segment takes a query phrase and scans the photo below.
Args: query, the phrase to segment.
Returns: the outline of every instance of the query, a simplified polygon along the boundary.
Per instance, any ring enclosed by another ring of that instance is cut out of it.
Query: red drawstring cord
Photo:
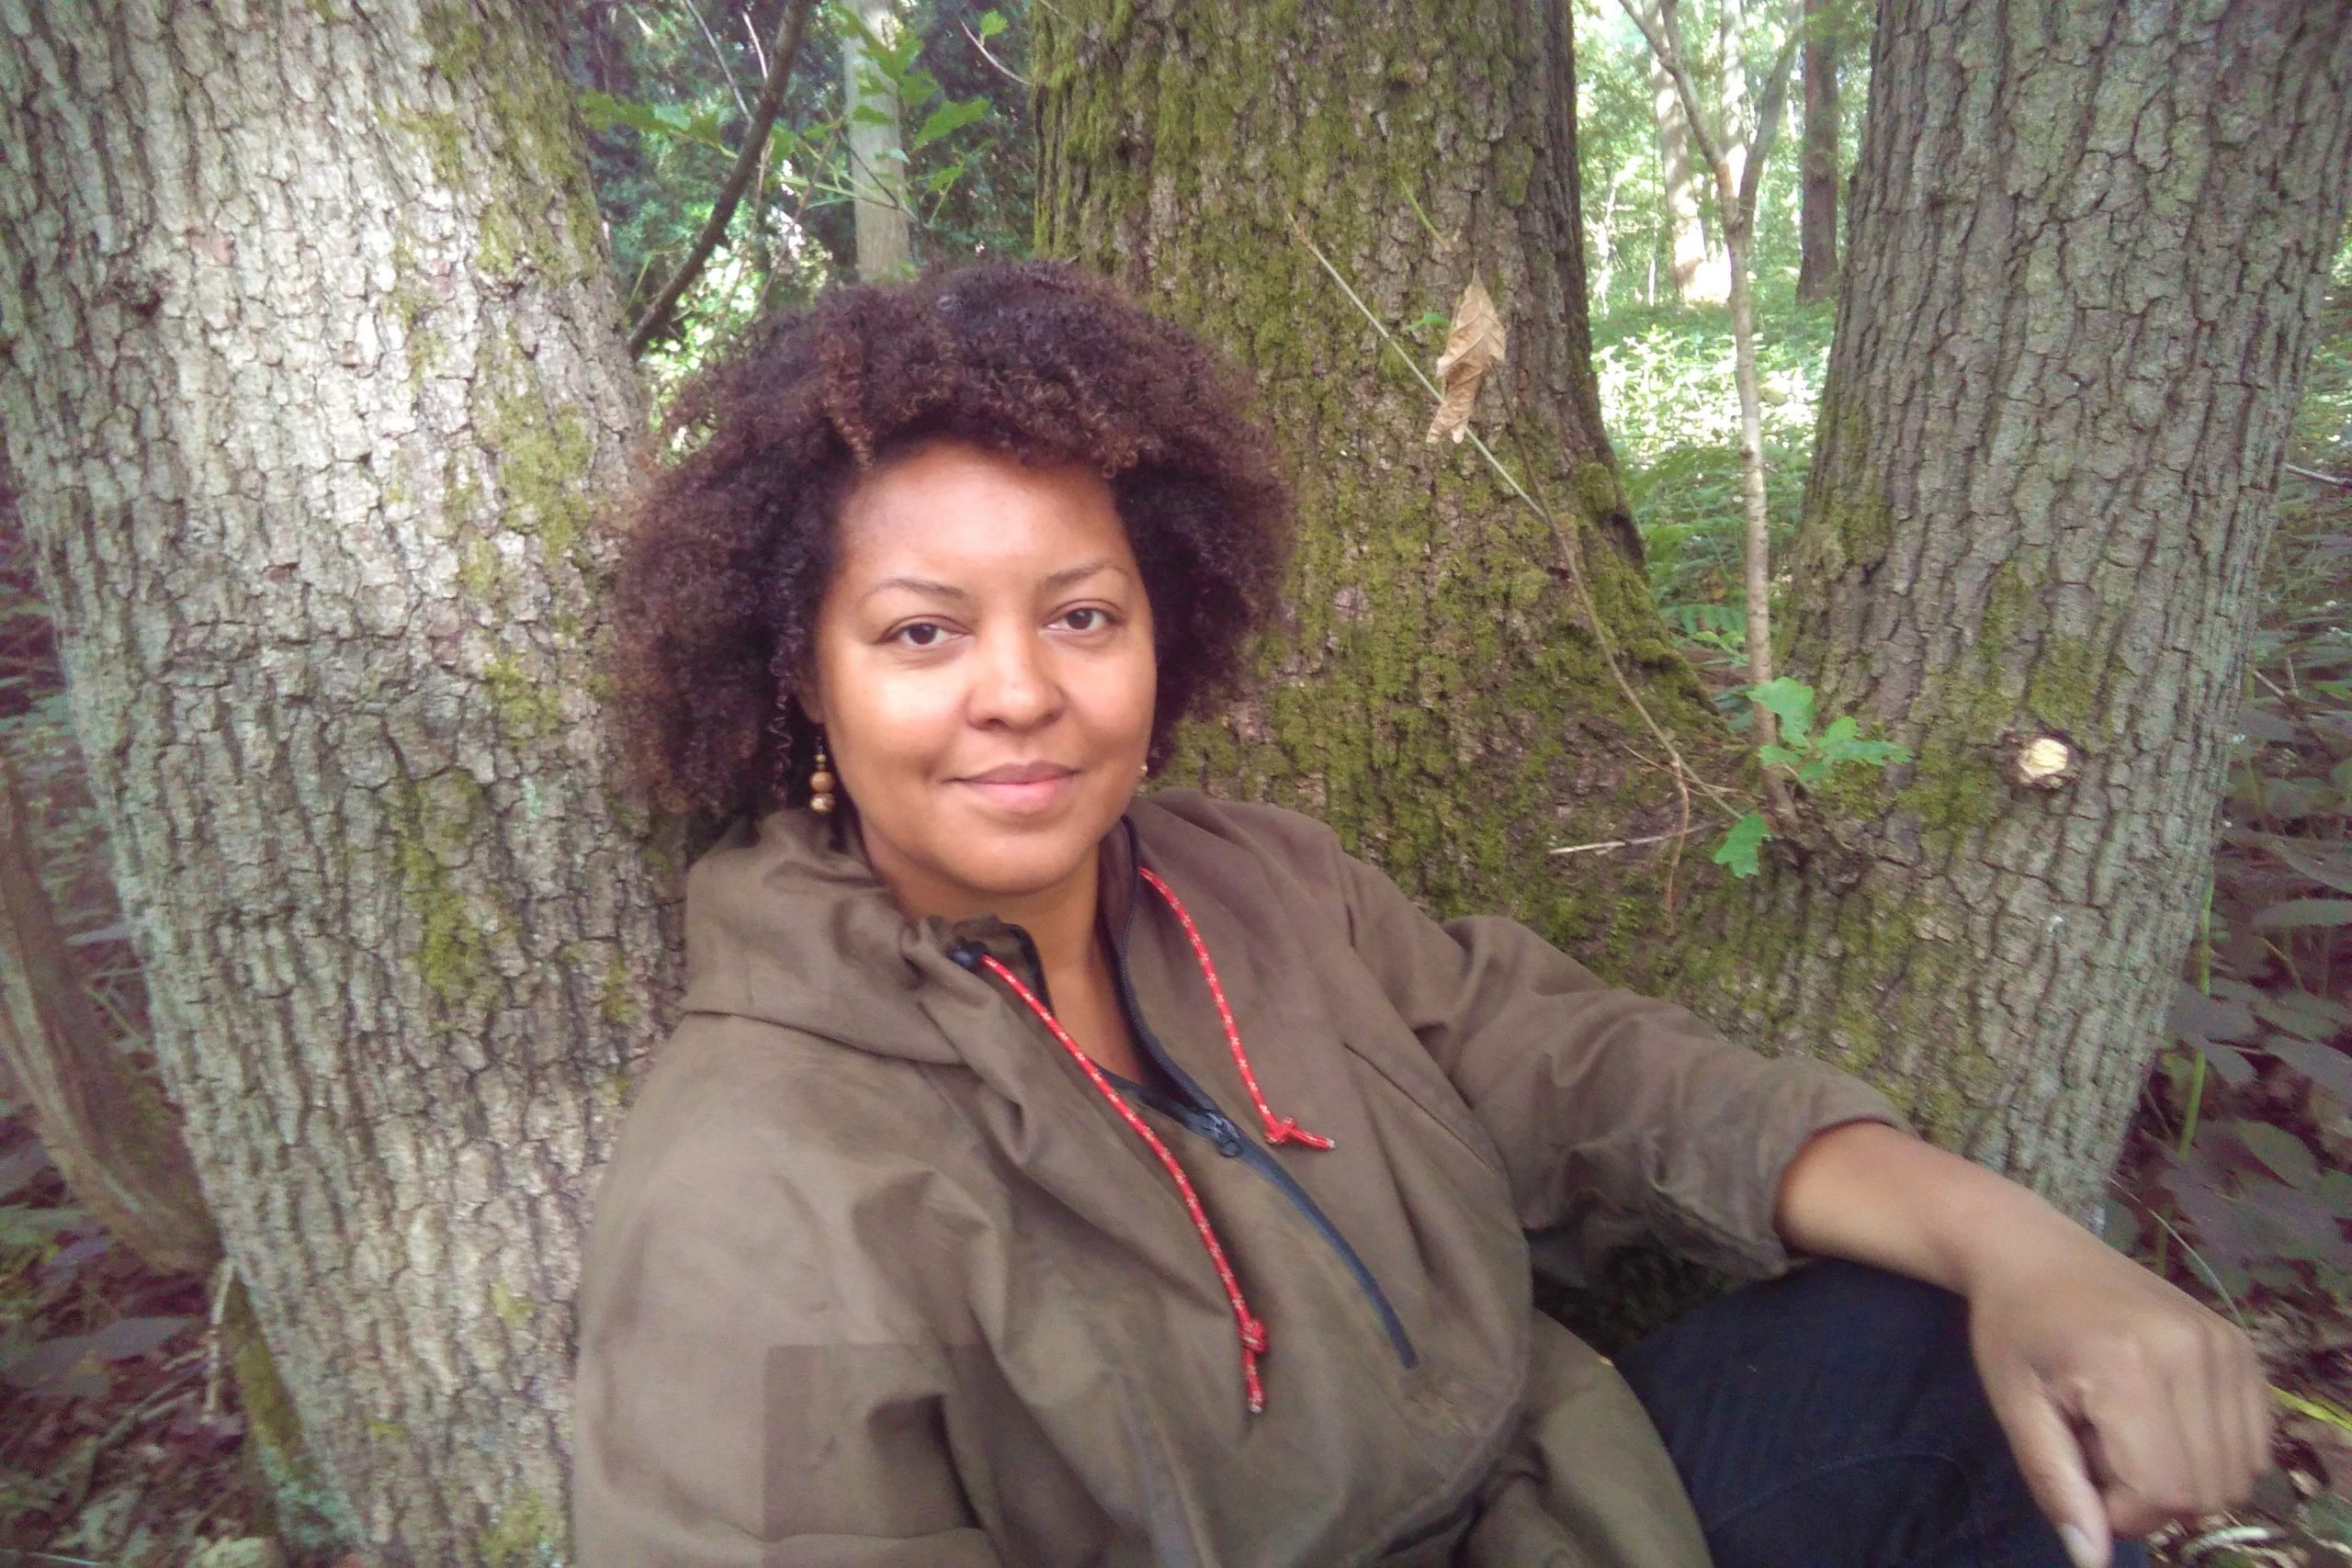
[[[983,952],[978,962],[1002,980],[1040,1020],[1100,1094],[1147,1145],[1170,1176],[1219,1278],[1234,1314],[1240,1342],[1248,1408],[1252,1415],[1262,1413],[1266,1400],[1257,1359],[1271,1348],[1265,1324],[1250,1313],[1241,1287],[1193,1185],[1176,1157],[1065,1030],[1044,1002],[1004,963]],[[1138,865],[1139,874],[1170,907],[1191,943],[1220,1017],[1234,1060],[1272,1145],[1293,1141],[1321,1151],[1333,1147],[1332,1140],[1298,1128],[1294,1119],[1274,1117],[1250,1066],[1235,1021],[1204,942],[1181,900],[1155,873]]]
[[[1332,1139],[1301,1130],[1293,1118],[1276,1118],[1263,1095],[1248,1059],[1237,1024],[1216,972],[1204,942],[1184,906],[1164,881],[1148,867],[1137,866],[1140,876],[1160,895],[1179,920],[1193,950],[1222,1022],[1230,1051],[1250,1096],[1261,1119],[1268,1143],[1295,1142],[1318,1150],[1329,1150],[1334,1146]]]
[[[1215,1267],[1234,1314],[1239,1336],[1248,1406],[1252,1415],[1263,1412],[1265,1399],[1256,1359],[1270,1348],[1263,1322],[1250,1314],[1237,1278],[1200,1201],[1186,1174],[1164,1143],[1116,1091],[1045,1005],[1007,965],[990,954],[982,953],[978,962],[1006,983],[1033,1011],[1126,1123],[1147,1143],[1176,1184],[1183,1202]]]

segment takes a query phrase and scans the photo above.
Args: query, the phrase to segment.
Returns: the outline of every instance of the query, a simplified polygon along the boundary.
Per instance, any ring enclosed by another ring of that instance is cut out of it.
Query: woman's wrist
[[[1862,1122],[1826,1129],[1806,1144],[1783,1174],[1775,1221],[1784,1243],[1795,1250],[1849,1258],[1918,1278],[1967,1296],[2021,1269],[2032,1271],[2070,1248],[2094,1239],[2041,1196],[1977,1165],[1884,1123]]]

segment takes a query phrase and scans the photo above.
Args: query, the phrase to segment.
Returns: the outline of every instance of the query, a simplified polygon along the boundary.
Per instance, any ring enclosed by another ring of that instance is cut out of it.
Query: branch
[[[989,49],[984,39],[969,26],[959,19],[958,26],[983,59],[1002,74],[1022,86],[1034,89],[1035,84],[1002,63]]]
[[[2338,476],[2300,467],[2291,463],[2283,464],[2286,472],[2318,482],[2352,489],[2352,478]]]
[[[752,112],[750,103],[744,96],[736,79],[733,69],[716,36],[702,15],[699,5],[690,0],[685,8],[693,17],[708,45],[725,85],[737,105],[739,112],[748,117]]]
[[[1694,84],[1684,66],[1682,42],[1676,6],[1668,0],[1661,8],[1666,30],[1662,34],[1631,0],[1621,0],[1622,6],[1642,33],[1654,57],[1668,72],[1678,91],[1691,134],[1711,171],[1722,168],[1722,139],[1712,130],[1703,113]]]
[[[792,0],[772,50],[765,85],[732,167],[706,223],[678,271],[631,331],[628,348],[633,357],[642,354],[649,343],[666,326],[676,303],[697,276],[724,232],[762,161],[815,0]]]
[[[1545,852],[1551,856],[1566,856],[1583,852],[1636,847],[1663,842],[1721,825],[1712,821],[1694,823],[1669,832],[1628,839],[1612,840],[1554,848]]]
[[[1780,131],[1788,85],[1804,34],[1803,25],[1791,28],[1758,101],[1757,128],[1753,145],[1744,167],[1737,199],[1742,219],[1751,230],[1763,169]]]

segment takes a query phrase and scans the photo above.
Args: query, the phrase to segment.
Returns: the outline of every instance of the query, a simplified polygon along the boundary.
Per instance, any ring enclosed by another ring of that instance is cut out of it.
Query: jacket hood
[[[684,909],[686,983],[683,1011],[738,1016],[791,1028],[880,1055],[933,1063],[957,1063],[960,1052],[916,999],[926,987],[942,986],[985,1001],[989,985],[950,955],[970,943],[1034,978],[1036,960],[1025,931],[992,916],[908,921],[869,863],[854,816],[839,825],[804,809],[786,808],[739,821],[693,864],[687,879]],[[1131,819],[1122,818],[1101,846],[1103,909],[1114,918],[1129,904],[1136,860]]]

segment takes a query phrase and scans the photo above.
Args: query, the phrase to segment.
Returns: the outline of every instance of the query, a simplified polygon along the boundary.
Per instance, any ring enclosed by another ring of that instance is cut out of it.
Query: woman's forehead
[[[842,507],[837,547],[837,568],[843,581],[909,576],[936,578],[1062,575],[1081,565],[1104,562],[1132,571],[1133,556],[1107,480],[1081,464],[1034,468],[1012,457],[962,443],[941,442],[877,468],[856,485]]]

